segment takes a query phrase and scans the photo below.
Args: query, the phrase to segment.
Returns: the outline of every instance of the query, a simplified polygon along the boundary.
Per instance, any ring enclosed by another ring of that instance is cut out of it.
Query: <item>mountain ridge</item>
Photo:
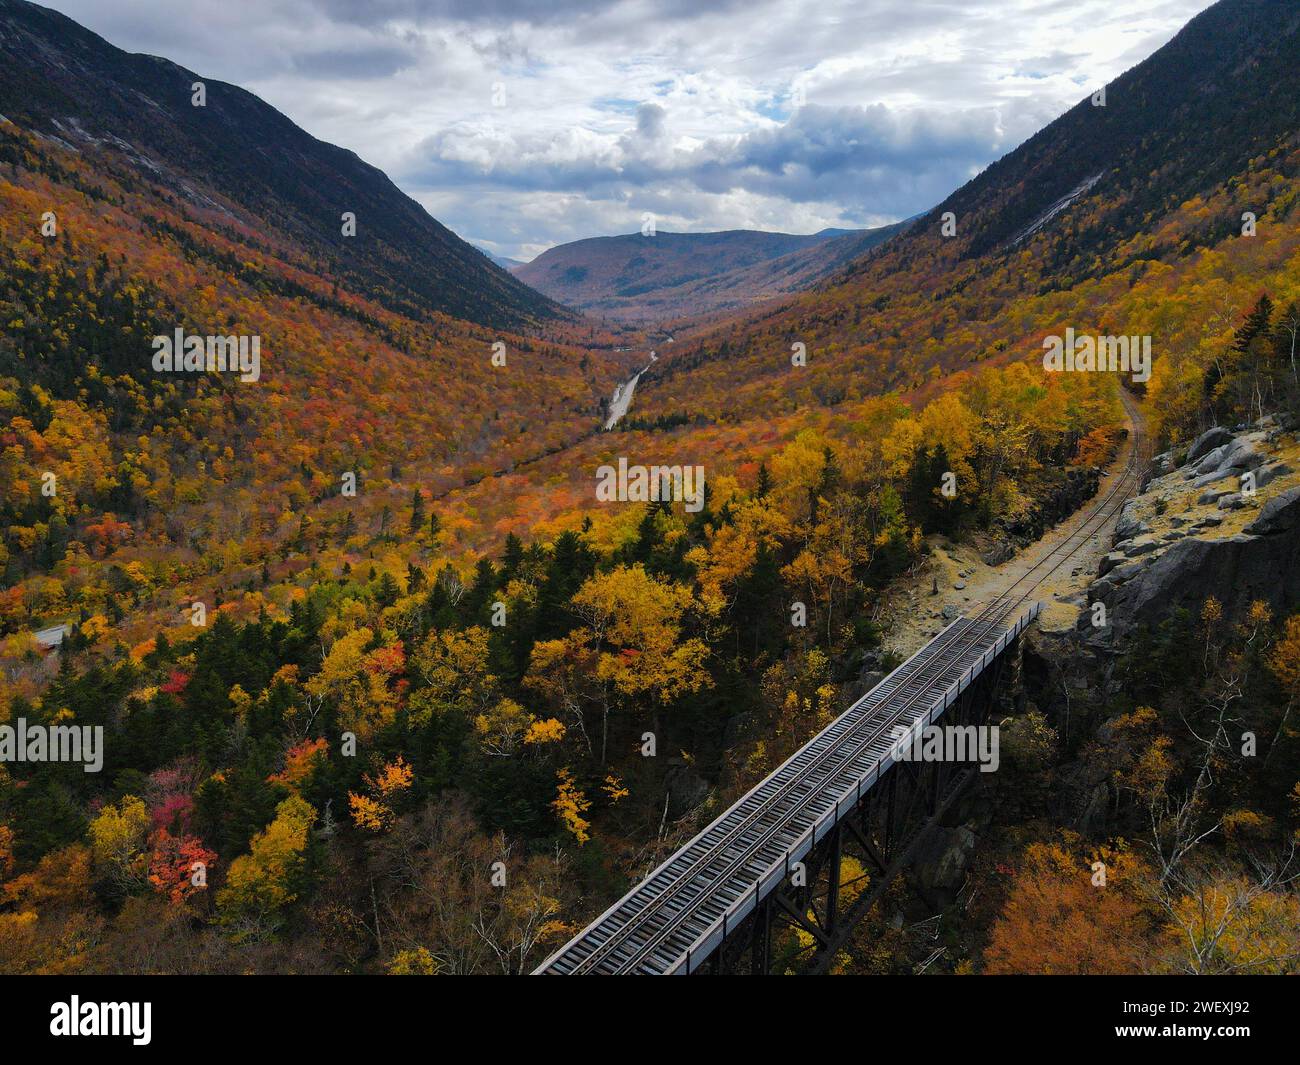
[[[1129,270],[1125,292],[1157,262],[1172,270],[1240,235],[1244,212],[1277,214],[1261,245],[1277,237],[1276,225],[1294,211],[1293,171],[1300,116],[1300,76],[1290,60],[1300,28],[1300,8],[1283,0],[1224,0],[1192,19],[1168,44],[1106,86],[1106,105],[1094,106],[1088,96],[912,223],[902,236],[867,251],[806,291],[764,305],[748,315],[734,315],[680,344],[640,384],[641,397],[691,414],[702,395],[723,395],[728,406],[782,411],[892,390],[910,392],[971,364],[1031,355],[1035,331],[1024,324],[1063,300],[1096,301],[1092,288],[1116,283]],[[810,361],[802,388],[789,385],[779,353],[795,341],[806,345]]]
[[[431,309],[486,326],[520,329],[572,314],[519,282],[441,224],[378,169],[352,151],[315,138],[270,105],[240,87],[193,73],[165,58],[126,52],[57,12],[20,0],[0,0],[0,112],[17,124],[68,143],[119,152],[145,170],[158,167],[196,175],[253,219],[270,218],[332,269],[341,282],[404,314],[420,316]],[[342,236],[344,211],[356,215],[356,236]],[[193,84],[203,83],[206,104],[193,106]]]
[[[628,323],[667,322],[743,307],[808,287],[841,265],[900,230],[902,223],[868,230],[827,229],[806,235],[743,229],[698,233],[659,230],[650,235],[625,234],[587,238],[550,248],[529,263],[514,269],[514,275],[562,304]]]

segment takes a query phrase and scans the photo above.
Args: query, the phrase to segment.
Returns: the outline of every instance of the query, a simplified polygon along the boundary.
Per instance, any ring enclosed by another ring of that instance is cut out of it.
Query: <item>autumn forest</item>
[[[209,79],[199,108],[191,71],[119,49],[56,13],[14,0],[0,3],[0,725],[99,730],[102,762],[0,759],[0,973],[528,974],[782,764],[1073,518],[1104,501],[1127,464],[1143,464],[1125,520],[1175,532],[1161,544],[1236,540],[1223,580],[1179,579],[1176,600],[1142,599],[1103,651],[1085,632],[1093,602],[1134,603],[1147,532],[1111,537],[1042,596],[1070,615],[1051,635],[1029,639],[991,711],[1002,759],[943,827],[972,836],[953,883],[924,855],[885,888],[825,967],[839,974],[1300,973],[1300,545],[1291,467],[1300,464],[1300,124],[1294,4],[1222,0],[1148,58],[933,206],[808,286],[673,322],[671,345],[656,324],[579,312],[535,291],[445,228],[359,157],[312,138],[249,92]],[[1065,330],[1153,338],[1150,376],[1044,371],[1043,338]],[[203,368],[159,373],[154,338],[186,334],[260,338],[260,376]],[[702,498],[597,499],[597,470],[620,462],[705,469]],[[1175,490],[1208,472],[1198,444],[1213,429],[1269,455],[1216,486],[1247,498],[1182,514]],[[814,938],[794,922],[773,934],[774,971],[798,972]],[[840,873],[846,910],[877,875],[848,857]],[[643,368],[628,413],[608,432],[612,394]],[[1260,581],[1248,552],[1255,541],[1290,553]]]

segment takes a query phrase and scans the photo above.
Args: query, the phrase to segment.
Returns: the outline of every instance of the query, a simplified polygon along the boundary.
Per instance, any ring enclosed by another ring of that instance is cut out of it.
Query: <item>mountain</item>
[[[1295,0],[1223,0],[1109,89],[1105,108],[1083,103],[892,237],[741,235],[697,256],[724,278],[816,278],[808,289],[749,303],[759,281],[741,281],[650,359],[646,331],[572,317],[439,228],[360,162],[305,137],[246,94],[209,82],[206,114],[188,115],[189,77],[163,61],[126,56],[55,15],[0,0],[0,723],[102,730],[101,766],[26,758],[0,765],[0,973],[525,973],[800,747],[895,663],[1022,565],[997,566],[1095,494],[1128,426],[1149,426],[1165,495],[1118,516],[1135,551],[1091,584],[1092,545],[1063,567],[1045,616],[1099,601],[1158,553],[1257,543],[1276,555],[1294,509],[1300,403],[1300,78]],[[883,895],[832,965],[862,972],[1085,971],[1137,951],[1151,968],[1200,972],[1207,959],[1183,919],[1246,898],[1223,969],[1294,967],[1296,900],[1279,877],[1296,827],[1292,792],[1300,751],[1285,683],[1300,657],[1293,600],[1221,574],[1232,595],[1149,614],[1161,627],[1093,667],[1071,645],[1038,639],[1007,696],[1002,771],[971,782],[977,852],[962,876],[930,878],[939,847]],[[1157,362],[1149,381],[1043,367],[1044,338],[1068,331],[1149,338]],[[257,373],[159,365],[156,349],[175,334],[259,343]],[[915,881],[980,903],[942,907],[942,940],[894,926]],[[1100,911],[1084,878],[1104,839],[1129,839],[1117,906]],[[1149,861],[1188,809],[1164,796],[1191,795],[1201,843],[1177,876]],[[335,236],[337,215],[365,193],[358,234],[385,204],[413,230],[358,244]],[[640,299],[708,284],[714,273],[688,278],[675,234]],[[764,926],[783,971],[811,953],[803,919]],[[1224,748],[1226,691],[1235,720],[1277,754],[1245,764]],[[614,239],[601,285],[618,276],[663,237]],[[850,913],[870,870],[846,850],[839,898]],[[1106,937],[1042,937],[1040,911]],[[599,431],[611,407],[631,404],[612,432]]]
[[[480,247],[479,250],[499,267],[509,272],[513,272],[518,268],[525,265],[524,261],[496,255]]]
[[[136,642],[174,612],[180,588],[213,604],[253,581],[268,594],[296,567],[290,548],[381,538],[365,550],[374,559],[392,535],[393,515],[557,451],[599,428],[605,399],[626,370],[598,330],[519,282],[440,224],[353,153],[315,140],[248,92],[207,80],[205,107],[191,106],[192,74],[164,60],[124,53],[60,15],[16,0],[0,2],[0,372],[0,637],[65,619],[72,599],[34,594],[48,568],[60,566],[107,589],[126,565],[150,577],[84,607],[121,619],[120,639]],[[246,372],[159,362],[158,341],[182,331],[214,356],[230,342],[259,355]],[[356,213],[356,236],[340,232],[345,210]],[[46,472],[57,492],[39,491]]]
[[[315,139],[251,93],[232,85],[204,77],[159,57],[124,52],[62,15],[20,0],[1,0],[0,5],[0,112],[18,125],[79,151],[90,147],[118,153],[148,179],[159,181],[174,195],[228,214],[228,221],[268,224],[299,246],[341,283],[396,311],[418,317],[433,311],[498,328],[518,328],[564,315],[564,311],[494,266],[351,151]],[[343,212],[355,214],[356,236],[341,236]],[[195,82],[205,85],[205,106],[192,104]],[[206,204],[195,181],[214,195]]]
[[[1300,8],[1285,0],[1224,0],[1198,15],[1163,48],[1107,85],[1103,104],[1087,97],[1005,157],[993,164],[897,237],[846,264],[809,291],[761,307],[675,346],[639,384],[637,400],[686,417],[767,418],[886,392],[938,389],[953,371],[1041,357],[1043,337],[1072,325],[1079,331],[1152,335],[1157,362],[1151,388],[1162,397],[1164,427],[1173,434],[1191,432],[1203,409],[1200,375],[1260,290],[1284,297],[1293,285],[1287,262],[1295,241],[1300,117]],[[809,366],[795,377],[784,354],[794,342],[806,345]],[[1243,236],[1247,214],[1257,222],[1252,235]]]
[[[563,304],[618,321],[634,323],[663,322],[740,307],[805,287],[896,233],[900,226],[888,226],[865,231],[829,229],[810,235],[741,230],[712,233],[676,233],[659,231],[651,236],[636,234],[586,239],[554,247],[513,272],[521,280]]]

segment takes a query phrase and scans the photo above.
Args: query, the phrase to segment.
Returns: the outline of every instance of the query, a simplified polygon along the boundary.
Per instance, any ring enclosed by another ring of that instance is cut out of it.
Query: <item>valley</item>
[[[464,208],[493,170],[458,144],[478,127],[470,118],[397,160],[421,202],[353,151],[321,141],[249,91],[157,57],[126,52],[53,10],[0,0],[0,724],[88,729],[103,737],[102,767],[0,761],[0,970],[9,973],[521,974],[531,972],[825,730],[905,659],[1011,587],[1033,585],[1043,607],[984,692],[1002,763],[945,807],[847,939],[818,942],[802,895],[771,938],[773,973],[1294,973],[1300,912],[1296,875],[1300,574],[1294,571],[1300,267],[1300,13],[1286,0],[1219,0],[1151,54],[993,160],[920,214],[874,229],[651,231],[557,243],[527,263],[483,252],[513,245],[460,237],[421,204]],[[641,111],[618,149],[623,173],[704,157],[709,182],[734,142],[659,141],[653,112]],[[876,874],[838,854],[817,883],[847,912]],[[1115,370],[1063,357],[1081,341],[1143,358]],[[790,175],[761,155],[745,171],[769,190]],[[524,148],[500,112],[492,143]],[[1111,870],[1108,894],[1090,884],[1095,861]]]

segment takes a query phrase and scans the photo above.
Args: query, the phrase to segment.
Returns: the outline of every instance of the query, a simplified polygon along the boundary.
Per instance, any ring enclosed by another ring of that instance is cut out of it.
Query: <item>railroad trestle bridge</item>
[[[900,738],[941,720],[944,725],[982,725],[994,703],[996,685],[1018,636],[1040,612],[1037,602],[1017,612],[1000,602],[976,616],[959,618],[913,655],[536,970],[547,974],[620,973],[667,974],[707,971],[770,973],[775,962],[809,971],[824,970],[847,940],[853,928],[911,857],[918,843],[979,769],[973,763],[899,758]],[[774,959],[774,932],[782,924],[795,926],[807,947],[795,958]],[[852,853],[866,873],[845,882],[843,857]]]
[[[1038,616],[1042,605],[1031,598],[1047,577],[1067,565],[1082,546],[1103,536],[1129,496],[1140,487],[1148,458],[1136,404],[1120,389],[1134,429],[1126,461],[1099,498],[1073,521],[1067,534],[1037,560],[1009,567],[1008,586],[984,607],[950,624],[535,970],[537,974],[685,974],[703,972],[825,971],[849,940],[853,930],[979,769],[973,763],[899,758],[900,739],[930,724],[983,725],[996,705],[998,684],[1021,634]],[[845,855],[854,856],[864,872],[844,882]],[[779,934],[793,926],[796,936]]]

